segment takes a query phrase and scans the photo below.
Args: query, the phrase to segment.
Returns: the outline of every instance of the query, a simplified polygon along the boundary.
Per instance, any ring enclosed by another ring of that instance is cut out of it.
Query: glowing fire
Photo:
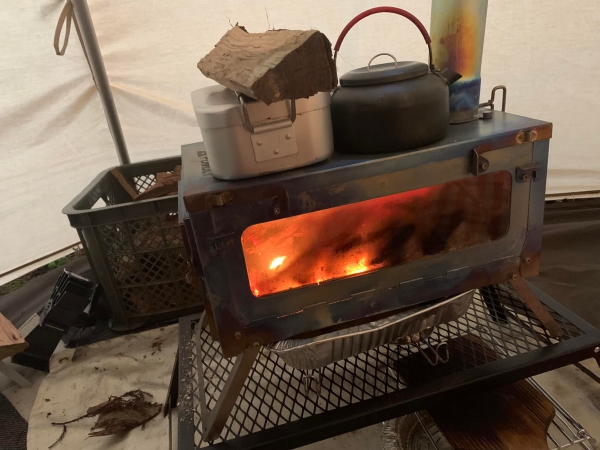
[[[281,266],[287,257],[285,256],[282,256],[275,258],[271,263],[269,268],[272,270],[277,268],[277,267]]]
[[[361,259],[361,260],[354,264],[350,264],[345,267],[345,274],[348,275],[358,274],[359,273],[365,272],[370,269],[369,268],[366,261],[366,257],[365,257]]]
[[[508,229],[510,218],[511,175],[506,171],[488,174],[364,201],[253,225],[247,228],[242,235],[241,242],[251,291],[256,298],[304,286],[320,284],[414,261],[434,255],[472,247],[500,239]]]

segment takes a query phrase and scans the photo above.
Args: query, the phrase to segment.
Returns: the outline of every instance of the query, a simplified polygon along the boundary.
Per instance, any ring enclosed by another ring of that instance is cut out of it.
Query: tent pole
[[[86,0],[71,0],[73,11],[81,36],[92,74],[103,105],[104,110],[108,124],[117,152],[118,157],[121,165],[129,164],[130,160],[128,152],[115,103],[112,94],[106,71],[93,24],[88,5]]]

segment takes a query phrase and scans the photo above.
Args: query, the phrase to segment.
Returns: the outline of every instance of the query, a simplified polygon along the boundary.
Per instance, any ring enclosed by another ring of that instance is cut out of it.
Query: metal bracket
[[[255,157],[255,161],[259,163],[279,158],[295,155],[299,152],[297,144],[295,129],[290,123],[288,127],[274,129],[269,131],[257,132],[251,135],[251,140]]]
[[[471,171],[473,175],[477,176],[484,172],[488,170],[490,165],[489,160],[481,154],[488,152],[492,150],[491,144],[484,144],[479,146],[478,146],[473,149],[473,155],[472,160]]]
[[[205,197],[205,202],[207,207],[222,206],[227,205],[232,203],[233,199],[233,195],[231,191],[225,191],[218,194],[210,194]]]
[[[261,201],[272,197],[276,202],[275,206],[279,211],[274,215],[284,217],[289,216],[289,200],[287,190],[279,186],[255,186],[250,187],[231,189],[221,192],[216,192],[204,193],[187,197],[183,196],[188,212],[197,212],[211,209],[218,206],[228,206],[238,204]]]
[[[538,171],[541,169],[541,165],[538,163],[534,163],[523,166],[516,167],[516,180],[518,183],[522,183],[526,182],[530,180],[534,181],[536,180]]]

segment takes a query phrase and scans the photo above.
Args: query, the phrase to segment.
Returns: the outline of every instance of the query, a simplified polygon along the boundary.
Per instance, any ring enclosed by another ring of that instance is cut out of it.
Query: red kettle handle
[[[352,27],[361,20],[371,15],[385,12],[398,14],[408,19],[415,24],[421,33],[425,41],[429,48],[429,64],[433,71],[431,47],[431,38],[425,26],[413,15],[405,10],[399,8],[387,6],[380,7],[372,8],[361,13],[355,17],[345,26],[337,40],[334,47],[334,61],[336,60],[338,52],[345,37]]]

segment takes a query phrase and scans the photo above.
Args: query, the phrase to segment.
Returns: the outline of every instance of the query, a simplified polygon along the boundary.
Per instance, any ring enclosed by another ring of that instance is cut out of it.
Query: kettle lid
[[[362,86],[368,86],[394,82],[403,81],[425,75],[429,72],[429,68],[427,64],[421,62],[411,61],[395,62],[391,63],[372,65],[353,70],[341,76],[340,81],[341,86],[353,87]]]

